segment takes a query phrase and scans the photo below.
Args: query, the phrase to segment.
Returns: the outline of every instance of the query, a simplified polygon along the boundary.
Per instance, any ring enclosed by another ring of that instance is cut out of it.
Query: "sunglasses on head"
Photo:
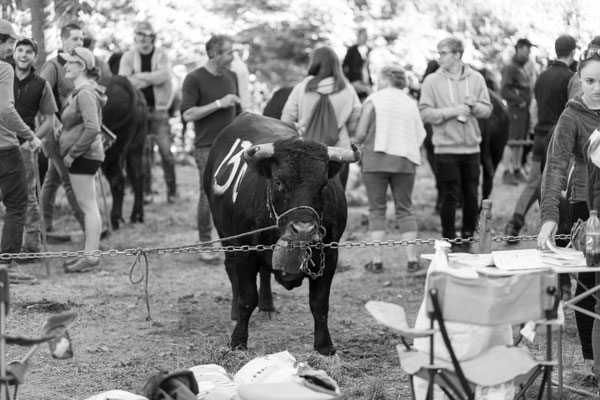
[[[584,50],[581,56],[580,61],[586,60],[591,58],[596,57],[600,58],[600,48],[594,47],[596,48],[591,48]]]

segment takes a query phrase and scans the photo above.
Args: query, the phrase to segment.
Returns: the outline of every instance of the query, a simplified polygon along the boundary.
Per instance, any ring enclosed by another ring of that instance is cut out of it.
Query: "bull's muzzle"
[[[287,226],[285,231],[281,238],[284,240],[292,242],[314,242],[319,240],[318,227],[316,223],[312,222],[304,222],[290,221]]]

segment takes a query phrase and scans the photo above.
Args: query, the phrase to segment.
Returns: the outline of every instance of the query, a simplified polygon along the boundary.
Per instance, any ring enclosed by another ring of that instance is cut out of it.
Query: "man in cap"
[[[13,91],[14,79],[14,72],[12,66],[0,60],[0,188],[4,197],[3,201],[6,211],[0,244],[0,253],[18,253],[21,249],[25,216],[27,205],[27,190],[25,181],[23,161],[21,157],[18,138],[28,141],[32,151],[37,151],[41,145],[40,141],[23,121],[15,108]],[[0,59],[2,60],[12,53],[12,48],[15,41],[19,39],[10,23],[4,19],[0,19]],[[10,264],[12,260],[2,259],[0,264]]]
[[[42,196],[43,217],[45,221],[49,239],[59,239],[65,237],[53,234],[53,213],[56,196],[59,186],[63,185],[66,197],[73,213],[83,232],[84,229],[84,215],[75,197],[64,161],[60,155],[58,141],[54,135],[46,135],[43,140],[44,149],[49,159],[48,170],[43,181]],[[65,78],[65,68],[66,60],[59,54],[64,52],[69,53],[75,48],[83,45],[83,34],[82,29],[78,24],[68,23],[61,30],[62,49],[56,57],[49,60],[41,67],[40,76],[50,84],[58,110],[60,110],[73,89],[73,83]],[[60,124],[55,124],[55,130],[60,128]],[[57,112],[56,122],[61,117]]]
[[[148,133],[144,160],[145,184],[146,202],[152,201],[151,178],[151,162],[155,143],[158,145],[167,189],[167,203],[174,203],[177,196],[175,166],[175,160],[171,150],[172,141],[170,132],[169,117],[169,110],[172,99],[171,63],[166,52],[155,46],[156,34],[150,22],[144,21],[137,24],[135,30],[135,46],[124,54],[120,63],[119,74],[128,77],[132,84],[143,92],[148,106]]]
[[[55,115],[58,111],[49,83],[35,73],[33,66],[38,52],[37,44],[31,39],[23,38],[16,42],[14,51],[15,73],[14,88],[15,106],[20,116],[37,137],[41,139],[48,135],[53,135],[55,119]],[[26,141],[21,147],[21,153],[24,163],[27,188],[27,210],[25,222],[25,234],[22,252],[40,253],[40,213],[36,191],[35,174],[34,169],[38,168],[37,153],[34,152]],[[43,121],[36,130],[36,116],[40,113]]]
[[[519,39],[516,44],[515,49],[515,54],[510,64],[506,66],[502,74],[501,95],[503,99],[507,102],[509,118],[509,140],[525,140],[528,134],[530,118],[529,107],[532,99],[531,80],[525,66],[529,59],[531,47],[534,46],[528,39]],[[523,151],[523,145],[519,144],[509,144],[505,150],[503,160],[505,171],[503,177],[503,183],[513,185],[517,185],[520,183],[524,183],[528,180],[521,170],[521,162]]]

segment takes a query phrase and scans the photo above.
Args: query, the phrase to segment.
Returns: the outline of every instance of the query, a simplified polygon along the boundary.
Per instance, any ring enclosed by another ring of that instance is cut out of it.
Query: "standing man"
[[[14,78],[14,72],[12,66],[6,62],[0,61],[0,189],[4,196],[3,201],[6,211],[0,244],[0,253],[17,253],[21,250],[25,217],[27,206],[27,190],[25,182],[24,167],[17,137],[27,141],[32,151],[37,151],[41,145],[40,141],[23,121],[15,109],[13,92]],[[13,45],[18,38],[11,24],[4,19],[0,19],[0,59],[4,59],[12,53]],[[11,260],[0,259],[0,264],[10,264]]]
[[[169,110],[173,96],[172,95],[171,64],[166,51],[155,46],[156,33],[149,21],[144,21],[137,24],[135,31],[135,46],[124,54],[120,63],[119,74],[128,77],[132,84],[143,92],[148,106],[148,133],[145,149],[144,164],[145,176],[144,181],[145,201],[150,203],[153,199],[151,169],[155,143],[157,144],[160,152],[165,181],[167,189],[167,203],[174,203],[177,197],[175,166],[175,159],[171,151],[172,142],[169,121]]]
[[[36,43],[31,39],[24,38],[16,41],[14,53],[15,69],[14,89],[15,107],[21,118],[40,140],[54,133],[55,115],[58,111],[49,83],[35,73],[33,65],[37,56],[38,48]],[[36,191],[36,185],[34,168],[38,168],[37,153],[32,150],[28,142],[24,142],[20,148],[23,160],[27,190],[27,207],[24,230],[25,234],[22,252],[36,253],[40,251],[40,213]],[[36,117],[39,113],[43,121],[36,130]]]
[[[528,62],[531,49],[534,45],[527,39],[519,39],[515,47],[515,54],[510,64],[506,66],[502,74],[501,95],[503,99],[507,102],[509,118],[509,140],[526,140],[529,129],[530,116],[529,111],[532,95],[530,75],[524,66]],[[520,183],[526,183],[527,179],[521,170],[523,149],[522,145],[515,145],[509,143],[505,149],[504,158],[503,162],[505,167],[503,178],[503,183],[511,185],[517,185]]]
[[[537,122],[534,128],[534,141],[530,174],[526,186],[522,192],[516,205],[512,218],[508,222],[505,228],[506,236],[517,236],[525,221],[525,216],[530,207],[539,199],[541,179],[541,162],[546,152],[546,137],[548,133],[556,124],[569,98],[569,81],[574,74],[569,67],[573,62],[577,45],[575,40],[572,36],[562,35],[555,42],[556,60],[549,63],[547,70],[540,74],[534,86],[534,92],[537,105]]]
[[[493,110],[483,76],[477,72],[473,71],[461,61],[464,50],[463,42],[452,36],[441,41],[437,46],[440,68],[425,78],[422,86],[419,107],[423,123],[431,123],[433,131],[432,140],[435,156],[435,168],[441,191],[441,202],[440,213],[443,238],[456,239],[455,218],[456,210],[461,194],[464,200],[463,206],[462,239],[472,238],[476,227],[478,210],[478,190],[480,171],[480,149],[481,135],[477,118],[488,118]],[[453,244],[453,248],[460,249],[461,246]]]
[[[207,197],[202,188],[202,179],[210,149],[218,133],[226,126],[231,123],[240,112],[240,100],[238,96],[237,79],[234,73],[229,70],[233,57],[233,41],[230,37],[223,35],[214,35],[206,44],[206,49],[209,60],[204,66],[193,71],[186,76],[182,88],[182,104],[181,108],[182,116],[185,121],[193,121],[195,131],[194,154],[198,169],[200,182],[200,193],[197,218],[200,243],[211,241],[212,219]],[[215,253],[201,253],[200,261],[210,264],[220,264],[220,258]]]
[[[76,199],[72,188],[67,169],[60,154],[58,141],[54,134],[44,136],[43,142],[44,150],[50,161],[42,189],[42,199],[43,215],[47,231],[53,231],[53,214],[57,191],[62,183],[66,197],[75,217],[84,232],[84,215]],[[49,60],[41,67],[40,77],[47,81],[51,88],[58,110],[60,110],[73,89],[73,83],[65,78],[65,67],[66,61],[59,54],[63,52],[69,53],[75,48],[83,45],[83,33],[81,27],[74,23],[68,23],[61,30],[62,49],[56,57]],[[55,130],[61,130],[60,124],[55,124]],[[52,232],[48,235],[49,239],[53,237]],[[57,112],[56,122],[60,117]]]
[[[372,93],[372,81],[369,68],[369,55],[370,49],[367,45],[367,32],[365,28],[360,28],[357,33],[357,44],[348,48],[346,55],[342,64],[342,68],[345,76],[351,82],[357,93],[361,102]]]

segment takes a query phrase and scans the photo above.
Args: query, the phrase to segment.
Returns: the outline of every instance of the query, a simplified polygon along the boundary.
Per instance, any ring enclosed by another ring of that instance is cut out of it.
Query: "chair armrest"
[[[375,301],[368,301],[365,306],[368,312],[380,323],[399,332],[401,336],[409,338],[418,338],[432,336],[435,332],[435,330],[429,329],[415,329],[408,326],[404,309],[400,305],[385,302]]]

